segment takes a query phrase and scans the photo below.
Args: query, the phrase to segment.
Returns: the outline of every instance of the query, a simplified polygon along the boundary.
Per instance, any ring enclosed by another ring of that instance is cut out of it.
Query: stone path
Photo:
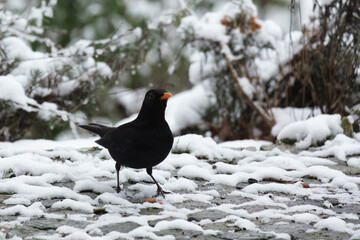
[[[5,239],[16,237],[24,239],[58,239],[67,237],[71,239],[88,239],[89,237],[101,239],[213,239],[348,239],[353,236],[356,240],[356,233],[360,228],[360,205],[358,192],[336,187],[321,179],[309,175],[296,179],[284,179],[269,178],[258,181],[251,179],[240,181],[234,185],[215,183],[199,176],[192,177],[179,175],[180,166],[170,171],[171,175],[167,179],[187,179],[196,184],[193,192],[180,186],[165,198],[157,197],[155,203],[149,203],[149,192],[142,193],[141,189],[152,189],[151,194],[155,189],[151,181],[139,181],[132,179],[123,182],[123,190],[120,194],[99,192],[92,190],[73,190],[76,184],[74,180],[51,182],[52,186],[77,192],[94,200],[91,213],[86,207],[62,207],[57,208],[53,205],[65,199],[60,197],[32,199],[31,203],[21,204],[22,194],[5,192],[0,189],[0,232]],[[346,166],[344,162],[331,158],[337,165],[326,166],[354,178],[360,174],[360,169]],[[341,219],[340,224],[345,223],[349,231],[329,229],[326,224],[337,223],[337,219]],[[100,183],[114,186],[116,178],[103,176],[95,179]],[[311,191],[311,195],[300,192],[289,193],[288,187],[302,185],[304,190]],[[215,164],[222,160],[207,159],[202,157],[199,161],[207,162],[215,171],[220,165]],[[19,177],[9,172],[2,180],[10,180]],[[231,176],[233,173],[221,170],[217,173],[223,177]],[[82,154],[95,155],[99,153],[98,149],[82,152]],[[6,199],[20,199],[18,204],[8,204]],[[225,164],[234,165],[243,160],[239,158]],[[53,162],[68,161],[61,158],[52,158]],[[34,214],[31,210],[32,205],[34,210],[41,209],[40,214]],[[269,152],[276,146],[268,146],[263,150]],[[287,147],[280,147],[281,151],[289,153]],[[259,191],[259,185],[270,187]],[[317,199],[312,194],[322,196]],[[258,190],[251,190],[254,185]],[[249,148],[250,153],[256,149]],[[120,202],[115,201],[117,196]],[[164,185],[166,181],[160,181]],[[108,200],[105,196],[111,196]]]

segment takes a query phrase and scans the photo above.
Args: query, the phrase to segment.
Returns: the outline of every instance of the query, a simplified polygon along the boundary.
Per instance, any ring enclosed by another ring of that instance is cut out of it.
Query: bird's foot
[[[156,197],[160,195],[164,196],[162,197],[165,198],[165,194],[170,194],[171,192],[170,191],[166,191],[164,190],[160,187],[158,187],[157,190],[157,194],[154,196]]]
[[[116,190],[118,194],[121,190],[120,186],[119,187],[118,185]]]

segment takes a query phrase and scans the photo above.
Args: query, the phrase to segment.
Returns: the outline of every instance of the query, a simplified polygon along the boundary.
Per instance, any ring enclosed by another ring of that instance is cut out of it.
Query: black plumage
[[[80,125],[79,127],[83,128],[99,135],[101,138],[95,142],[108,149],[112,157],[116,162],[115,166],[117,173],[117,192],[120,192],[119,179],[119,171],[122,166],[134,168],[146,168],[146,170],[157,186],[157,194],[164,196],[165,191],[160,186],[152,175],[152,167],[163,161],[167,156],[172,148],[173,140],[173,135],[165,119],[165,110],[167,103],[167,99],[172,95],[168,92],[161,89],[151,89],[146,94],[141,109],[136,119],[128,123],[122,125],[116,128],[112,127],[108,127],[98,124],[91,123],[88,125]]]

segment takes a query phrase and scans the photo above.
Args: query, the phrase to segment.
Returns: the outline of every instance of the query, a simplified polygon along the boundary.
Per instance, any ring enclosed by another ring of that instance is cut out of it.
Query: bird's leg
[[[118,194],[121,190],[119,183],[119,173],[121,166],[118,162],[116,162],[115,166],[117,174],[117,190],[116,190]]]
[[[150,167],[151,168],[146,168],[147,173],[148,173],[153,180],[157,187],[157,193],[156,197],[157,196],[161,194],[165,199],[165,194],[167,194],[171,192],[164,191],[160,186],[152,175],[152,168]]]

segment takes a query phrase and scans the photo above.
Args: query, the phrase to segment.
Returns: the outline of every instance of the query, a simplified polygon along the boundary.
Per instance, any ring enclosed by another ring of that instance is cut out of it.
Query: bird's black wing
[[[139,130],[135,127],[133,123],[132,124],[128,123],[130,124],[125,124],[119,127],[108,132],[100,139],[96,141],[97,143],[110,150],[118,151],[119,152],[123,152],[130,148],[131,147],[135,146],[137,142],[139,142],[140,135],[138,134]]]

